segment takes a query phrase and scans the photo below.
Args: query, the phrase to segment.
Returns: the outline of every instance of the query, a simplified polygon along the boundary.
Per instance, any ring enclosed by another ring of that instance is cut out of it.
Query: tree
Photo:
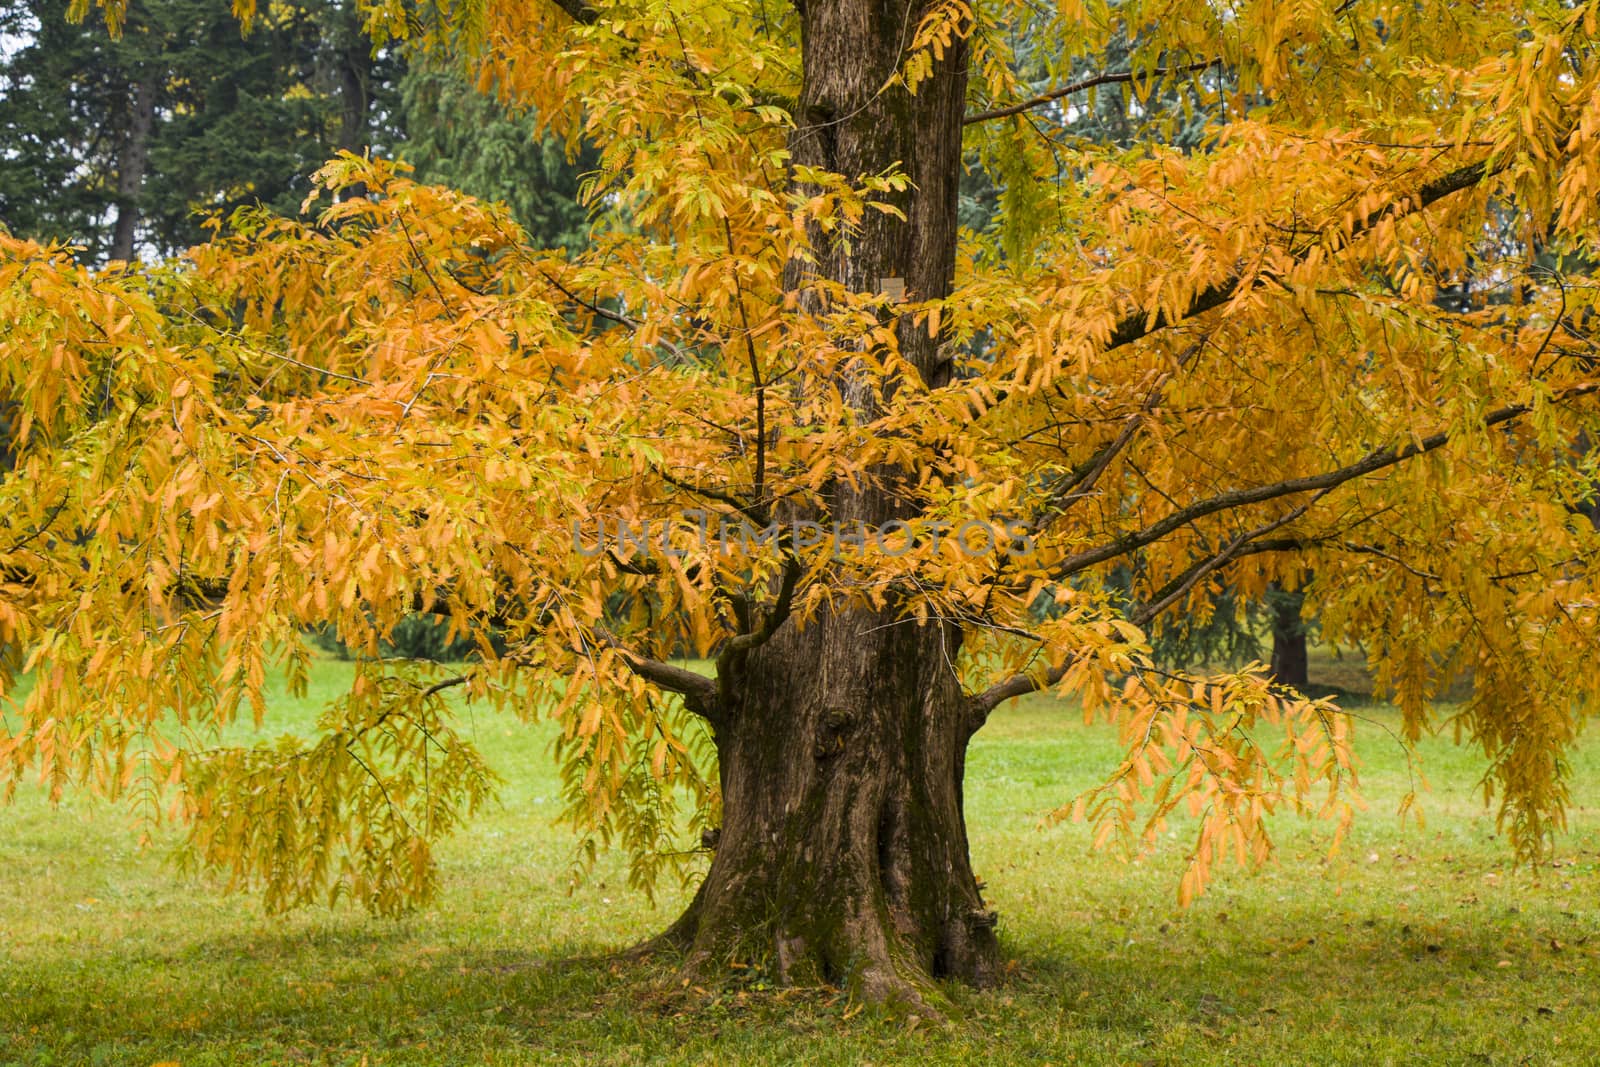
[[[600,153],[588,247],[536,253],[504,210],[410,181],[391,165],[344,155],[319,176],[331,199],[306,223],[253,216],[176,266],[91,275],[44,247],[4,238],[0,391],[16,407],[17,477],[2,484],[0,644],[24,651],[34,686],[4,727],[6,772],[150,799],[169,791],[197,858],[286,907],[332,891],[390,911],[433,889],[429,848],[493,788],[444,693],[558,719],[568,815],[590,843],[627,847],[637,883],[685,872],[683,836],[703,832],[711,858],[688,911],[662,935],[693,971],[760,957],[784,980],[843,982],[871,1000],[932,1000],[931,976],[983,983],[997,966],[996,923],[967,857],[961,782],[967,742],[1004,701],[1049,687],[1122,724],[1128,754],[1074,810],[1137,845],[1181,810],[1196,816],[1182,900],[1228,855],[1266,856],[1269,813],[1284,807],[1349,819],[1352,777],[1345,718],[1245,673],[1195,679],[1153,666],[1144,633],[1166,613],[1204,608],[1216,579],[1251,597],[1315,571],[1322,631],[1368,648],[1413,737],[1433,723],[1430,696],[1468,666],[1476,688],[1454,721],[1491,760],[1485,786],[1520,853],[1537,854],[1563,819],[1565,748],[1594,703],[1595,532],[1568,509],[1591,496],[1594,460],[1571,449],[1598,422],[1587,282],[1532,272],[1513,247],[1592,256],[1600,185],[1595,7],[1420,4],[1371,12],[1342,2],[1189,9],[1175,22],[1160,4],[879,4],[865,0],[466,6],[447,21],[395,1],[371,8],[369,27],[463,41],[481,51],[484,81]],[[483,661],[458,674],[373,660],[311,738],[253,750],[211,746],[206,731],[253,706],[272,657],[303,673],[299,628],[327,618],[371,652],[400,618],[421,610],[478,641]],[[1164,91],[1178,81],[1225,117],[1196,143],[1177,121],[1131,127],[1126,145],[1065,139],[1081,94]],[[996,163],[1003,219],[994,236],[958,233],[963,145]],[[1517,303],[1445,314],[1432,294],[1462,279],[1520,279]],[[1009,41],[1028,40],[1055,85],[1023,85]],[[1067,74],[1128,41],[1124,70]],[[713,659],[709,677],[667,661],[682,643]],[[1491,239],[1510,218],[1521,244]]]
[[[567,145],[541,131],[535,115],[516,113],[495,97],[477,90],[462,74],[454,57],[419,57],[410,62],[399,85],[407,136],[401,152],[416,168],[416,179],[451,186],[481,199],[504,202],[530,239],[538,246],[579,251],[586,241],[587,215],[579,194],[580,176],[594,169],[594,153],[579,145],[569,160]]]
[[[308,2],[278,5],[245,36],[228,9],[202,0],[153,0],[134,9],[120,39],[109,40],[102,27],[67,24],[58,4],[35,0],[9,0],[0,6],[0,32],[14,43],[0,59],[0,141],[0,220],[18,235],[79,242],[90,262],[131,259],[136,253],[173,254],[206,238],[205,217],[260,203],[292,215],[312,188],[309,175],[340,147],[361,152],[374,143],[393,151],[396,62],[391,50],[374,57],[353,6]]]

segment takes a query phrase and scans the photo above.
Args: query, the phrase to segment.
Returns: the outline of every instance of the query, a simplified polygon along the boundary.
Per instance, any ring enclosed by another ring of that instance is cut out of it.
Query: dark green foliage
[[[1240,597],[1233,587],[1223,587],[1212,600],[1210,615],[1171,613],[1163,617],[1153,628],[1149,636],[1157,662],[1178,669],[1204,664],[1233,665],[1266,658],[1266,650],[1261,629],[1271,611],[1259,602]]]
[[[1317,632],[1316,621],[1299,615],[1304,601],[1304,590],[1286,590],[1273,586],[1258,598],[1244,597],[1232,584],[1223,584],[1210,595],[1207,612],[1185,613],[1175,610],[1164,613],[1151,623],[1148,635],[1155,661],[1164,668],[1181,669],[1209,666],[1240,666],[1250,661],[1268,662],[1273,649],[1276,623],[1293,616],[1293,629],[1280,626],[1285,637],[1302,635],[1314,639]],[[1133,563],[1112,573],[1110,585],[1126,592],[1133,587],[1132,567],[1139,566],[1137,555]],[[1042,594],[1034,609],[1037,617],[1049,616],[1054,601]]]
[[[0,125],[0,224],[20,235],[80,244],[85,262],[98,263],[123,255],[170,255],[207,238],[204,219],[255,203],[292,216],[310,190],[310,175],[339,150],[403,155],[417,166],[417,179],[449,185],[485,199],[505,202],[536,245],[575,248],[583,244],[587,215],[577,202],[579,175],[590,165],[583,150],[571,162],[562,143],[536,135],[533,116],[512,114],[495,99],[477,92],[469,76],[446,57],[418,57],[411,63],[393,49],[373,53],[351,0],[296,0],[262,9],[251,32],[243,37],[228,7],[203,0],[146,0],[131,7],[123,37],[112,41],[96,19],[71,25],[59,0],[0,0]],[[130,231],[116,248],[117,222],[125,215]],[[148,104],[147,130],[137,120],[142,100]]]
[[[460,662],[475,658],[478,650],[473,640],[462,636],[451,637],[448,621],[425,615],[411,615],[401,620],[386,640],[380,643],[380,657],[420,660],[434,662]],[[345,644],[333,627],[324,626],[308,632],[308,636],[316,646],[342,660],[365,658]],[[498,653],[504,653],[503,643],[496,639],[495,644]]]
[[[292,214],[310,188],[309,175],[341,147],[359,148],[394,141],[390,83],[399,72],[392,57],[374,56],[360,33],[354,7],[309,0],[266,8],[247,37],[227,7],[202,0],[148,0],[132,6],[123,36],[112,41],[95,19],[69,24],[60,0],[0,0],[0,34],[15,43],[0,63],[0,222],[17,234],[78,243],[88,262],[101,262],[117,253],[113,237],[119,215],[128,214],[133,255],[170,254],[205,239],[204,216],[258,203]],[[148,129],[141,131],[137,116],[142,98],[150,104]],[[135,147],[139,162],[127,183],[124,178]]]
[[[454,187],[484,200],[504,202],[536,246],[576,250],[586,242],[587,213],[579,202],[580,175],[592,167],[592,151],[583,147],[571,161],[562,142],[537,132],[535,116],[511,112],[494,97],[479,92],[465,74],[448,61],[417,58],[399,84],[408,136],[399,153],[415,165],[417,180]]]

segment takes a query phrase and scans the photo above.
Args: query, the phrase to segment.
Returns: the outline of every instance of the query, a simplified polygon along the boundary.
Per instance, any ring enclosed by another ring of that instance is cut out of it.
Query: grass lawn
[[[1478,796],[1482,761],[1440,740],[1423,746],[1432,790],[1420,799],[1425,825],[1394,817],[1409,776],[1400,752],[1377,725],[1396,718],[1388,708],[1367,709],[1357,737],[1369,807],[1338,857],[1326,858],[1326,826],[1282,820],[1278,861],[1256,874],[1229,869],[1200,902],[1180,913],[1174,904],[1185,839],[1137,863],[1089,851],[1086,826],[1040,827],[1039,816],[1107,773],[1117,754],[1113,735],[1045,697],[1003,708],[972,745],[967,793],[975,865],[998,912],[1011,973],[997,990],[952,990],[958,1017],[932,1028],[862,1011],[819,991],[769,991],[757,974],[705,994],[677,988],[667,967],[616,964],[604,956],[667,924],[683,898],[671,893],[655,908],[621,886],[621,862],[607,861],[589,883],[568,895],[572,838],[550,824],[557,805],[548,729],[480,715],[474,730],[507,783],[500,806],[443,848],[443,894],[433,906],[402,921],[373,920],[352,909],[306,911],[276,921],[250,900],[180,879],[157,848],[137,849],[125,810],[74,797],[54,810],[27,788],[0,815],[0,1064],[142,1064],[902,1063],[1600,1063],[1600,744],[1590,738],[1574,760],[1575,809],[1550,863],[1516,870]],[[348,676],[348,664],[320,664],[309,702],[278,701],[275,730],[306,722]]]

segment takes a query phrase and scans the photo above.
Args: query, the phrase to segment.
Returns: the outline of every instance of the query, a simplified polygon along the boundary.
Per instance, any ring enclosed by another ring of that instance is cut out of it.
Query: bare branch
[[[639,330],[642,324],[630,317],[606,308],[592,301],[586,300],[575,293],[547,271],[540,270],[540,274],[556,289],[570,300],[586,309],[595,316],[625,327],[633,331]]]
[[[553,2],[575,21],[584,25],[593,25],[598,19],[598,10],[581,0],[553,0]]]
[[[430,698],[448,689],[467,683],[470,679],[471,675],[457,675],[433,683],[422,690],[421,695],[424,699]]]
[[[1227,491],[1178,509],[1149,526],[1092,549],[1082,551],[1064,560],[1056,575],[1058,579],[1141,548],[1198,519],[1216,513],[1301,493],[1324,491],[1438,449],[1450,441],[1451,433],[1442,431],[1401,448],[1388,447],[1374,450],[1357,462],[1322,473],[1265,485]],[[1516,404],[1503,407],[1485,415],[1480,424],[1485,428],[1511,422],[1532,410],[1529,404]],[[1590,383],[1563,391],[1556,399],[1568,399],[1600,391],[1600,384]]]
[[[1222,61],[1215,59],[1171,68],[1158,68],[1142,73],[1131,72],[1110,73],[1095,75],[1058,88],[1021,102],[969,115],[963,118],[963,125],[970,125],[1019,114],[1069,95],[1105,85],[1129,83],[1140,77],[1152,79],[1176,73],[1195,73],[1217,65]]]
[[[717,684],[712,679],[689,670],[637,654],[624,648],[607,638],[633,673],[662,689],[680,694],[684,699],[685,706],[692,712],[715,723],[720,707]]]

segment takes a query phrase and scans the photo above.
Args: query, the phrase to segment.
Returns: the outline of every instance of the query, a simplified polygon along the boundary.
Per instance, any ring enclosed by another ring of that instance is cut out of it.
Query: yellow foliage
[[[590,249],[577,256],[534,250],[504,210],[409,180],[400,165],[346,155],[327,164],[300,220],[245,211],[179,262],[90,273],[60,249],[0,236],[0,399],[17,464],[0,485],[0,648],[6,649],[0,778],[93,787],[156,812],[169,796],[200,861],[285,907],[331,893],[393,912],[432,888],[431,844],[488,795],[491,775],[451,723],[434,675],[374,665],[323,721],[318,737],[245,752],[207,746],[245,708],[264,721],[263,682],[277,664],[304,679],[301,628],[330,621],[353,647],[370,650],[408,613],[434,612],[485,652],[460,685],[474,700],[558,718],[567,815],[589,840],[628,848],[638,885],[684,866],[679,815],[718,825],[713,743],[684,681],[656,668],[682,652],[715,656],[777,614],[901,602],[908,618],[959,626],[969,691],[1052,686],[1119,725],[1128,752],[1104,785],[1062,811],[1101,821],[1100,837],[1148,845],[1176,811],[1201,818],[1180,898],[1192,898],[1224,859],[1262,860],[1272,812],[1300,810],[1347,823],[1356,803],[1346,716],[1270,686],[1258,669],[1199,679],[1160,671],[1145,638],[1174,612],[1206,612],[1219,581],[1249,593],[1301,580],[1330,640],[1361,644],[1417,737],[1450,678],[1470,671],[1476,688],[1452,724],[1491,758],[1485,790],[1525,856],[1562,824],[1566,746],[1597,698],[1595,530],[1567,510],[1594,496],[1597,435],[1594,260],[1600,178],[1596,5],[1428,0],[1369,11],[1333,0],[1174,7],[1157,0],[921,5],[901,62],[879,88],[919,107],[932,71],[966,48],[969,116],[1042,97],[1022,113],[967,126],[966,149],[1002,179],[1003,226],[962,237],[949,295],[906,292],[898,276],[844,284],[818,265],[848,253],[878,219],[906,220],[908,161],[857,175],[794,165],[802,77],[800,15],[786,5],[643,2],[419,4],[382,0],[364,7],[375,37],[450,37],[477,47],[481,86],[600,148]],[[974,554],[948,535],[858,553],[759,533],[785,508],[821,509],[831,487],[893,480],[923,526],[1024,523],[1028,551]],[[1122,145],[1080,141],[1058,88],[1129,40],[1128,93],[1176,92],[1213,119],[1197,148],[1170,146],[1172,116],[1149,115]],[[901,316],[951,355],[949,381],[926,382],[901,352]],[[598,522],[652,531],[637,543],[583,552]],[[1464,310],[1435,299],[1452,286],[1470,297]]]

